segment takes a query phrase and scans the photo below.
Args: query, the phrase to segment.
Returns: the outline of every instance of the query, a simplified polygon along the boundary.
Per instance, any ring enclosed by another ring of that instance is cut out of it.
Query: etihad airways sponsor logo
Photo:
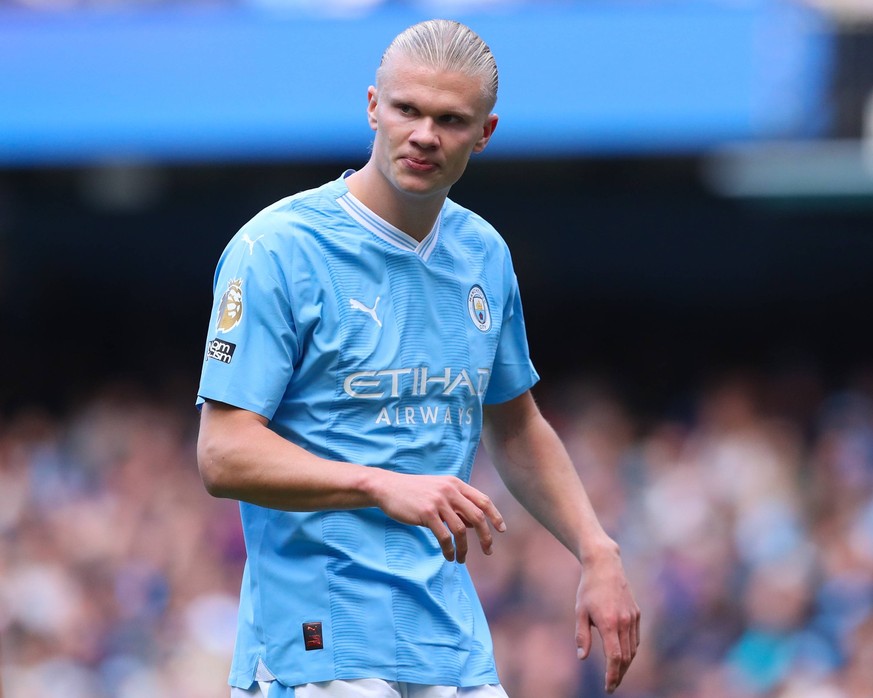
[[[405,396],[420,397],[441,395],[448,396],[458,391],[466,391],[470,395],[484,396],[490,376],[490,369],[476,369],[472,375],[467,369],[455,369],[448,367],[439,372],[433,372],[427,367],[411,367],[358,371],[347,375],[343,384],[344,393],[355,399],[375,400]]]
[[[356,371],[348,375],[343,383],[343,389],[347,396],[364,400],[377,400],[388,397],[439,395],[450,395],[457,390],[465,390],[472,395],[484,395],[492,372],[486,368],[477,368],[474,376],[465,369],[444,368],[441,372],[432,373],[425,365],[417,368],[386,368],[376,371]]]
[[[427,367],[407,367],[357,371],[346,376],[343,386],[345,392],[350,398],[373,401],[397,399],[420,398],[415,405],[379,406],[374,415],[375,424],[412,427],[442,424],[468,426],[474,422],[474,409],[470,400],[484,396],[490,376],[490,369],[477,369],[473,371],[448,367],[439,371],[433,371]],[[446,403],[440,399],[459,394],[467,406],[459,406],[456,399]]]
[[[430,405],[418,405],[392,408],[382,407],[375,418],[375,423],[391,426],[423,426],[440,424],[447,425],[470,426],[473,422],[474,411],[472,407],[457,407]]]

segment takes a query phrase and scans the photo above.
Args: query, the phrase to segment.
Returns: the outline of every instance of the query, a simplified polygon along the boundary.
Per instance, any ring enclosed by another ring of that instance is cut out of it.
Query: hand
[[[601,636],[606,662],[605,690],[612,694],[621,682],[637,651],[640,637],[640,610],[634,599],[624,574],[617,549],[585,564],[577,594],[576,611],[576,638],[579,659],[584,659],[589,655],[592,643],[591,627],[596,627]]]
[[[465,562],[468,550],[467,529],[472,528],[478,536],[482,551],[487,555],[491,555],[493,542],[491,527],[500,532],[506,531],[506,527],[502,516],[488,496],[456,477],[402,474],[380,469],[374,488],[376,500],[383,511],[393,518],[403,523],[427,527],[435,534],[445,558],[449,561]]]

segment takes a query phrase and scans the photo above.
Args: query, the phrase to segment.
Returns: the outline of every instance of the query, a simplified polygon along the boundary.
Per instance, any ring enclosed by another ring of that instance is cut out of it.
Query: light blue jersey
[[[232,238],[220,259],[215,276],[215,298],[198,398],[224,402],[265,416],[275,432],[318,456],[410,473],[454,475],[468,482],[480,437],[483,404],[509,401],[534,385],[538,378],[529,356],[518,288],[508,249],[496,231],[481,218],[447,199],[434,230],[420,243],[374,215],[350,194],[343,178],[285,199],[260,212]],[[497,683],[490,633],[466,566],[446,561],[430,529],[400,524],[375,507],[346,511],[286,512],[240,503],[248,556],[241,592],[238,638],[229,683],[247,689],[260,669],[287,686],[336,679],[375,678],[414,683],[465,686]]]

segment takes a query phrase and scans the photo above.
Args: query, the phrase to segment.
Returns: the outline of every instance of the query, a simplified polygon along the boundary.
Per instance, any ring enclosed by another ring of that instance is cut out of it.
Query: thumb
[[[576,635],[577,657],[581,660],[586,659],[590,653],[592,641],[592,633],[590,620],[587,614],[582,614],[577,618]]]

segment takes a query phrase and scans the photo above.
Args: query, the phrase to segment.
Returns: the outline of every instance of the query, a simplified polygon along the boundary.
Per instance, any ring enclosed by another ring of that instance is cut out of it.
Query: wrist
[[[595,540],[589,542],[580,548],[578,558],[583,566],[587,567],[598,564],[602,562],[613,562],[619,559],[621,553],[619,545],[611,538],[605,534]]]
[[[356,488],[361,495],[365,503],[365,506],[372,506],[381,507],[381,504],[384,500],[384,494],[387,486],[386,481],[391,473],[383,468],[372,466],[361,466],[360,471],[360,475]]]

